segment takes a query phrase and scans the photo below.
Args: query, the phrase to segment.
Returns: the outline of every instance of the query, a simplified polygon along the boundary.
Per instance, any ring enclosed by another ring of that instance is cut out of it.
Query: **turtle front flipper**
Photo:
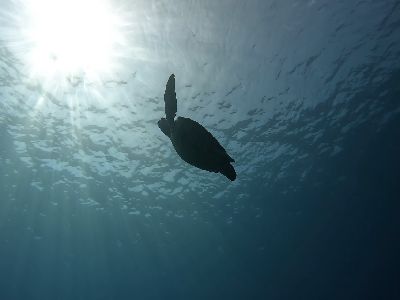
[[[165,94],[164,92],[165,110],[166,118],[171,125],[174,121],[175,116],[177,111],[177,102],[175,90],[175,75],[171,74],[166,85]]]

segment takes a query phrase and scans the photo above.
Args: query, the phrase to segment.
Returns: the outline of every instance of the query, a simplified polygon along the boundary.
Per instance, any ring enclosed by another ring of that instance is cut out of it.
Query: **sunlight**
[[[29,50],[26,57],[32,76],[47,79],[66,79],[70,80],[76,76],[80,76],[93,81],[114,70],[116,66],[116,60],[125,42],[121,30],[122,22],[108,1],[102,0],[30,0],[23,3],[27,18],[22,30],[24,37],[29,43]]]

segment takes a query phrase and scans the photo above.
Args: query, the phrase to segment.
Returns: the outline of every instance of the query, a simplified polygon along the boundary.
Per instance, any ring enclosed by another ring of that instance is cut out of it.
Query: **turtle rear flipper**
[[[165,109],[166,119],[171,123],[173,123],[177,110],[177,102],[175,90],[175,75],[171,74],[166,85],[165,94],[164,92]]]
[[[233,181],[235,180],[237,176],[235,170],[231,164],[227,163],[228,164],[223,165],[220,171],[220,173],[227,177],[229,180]]]

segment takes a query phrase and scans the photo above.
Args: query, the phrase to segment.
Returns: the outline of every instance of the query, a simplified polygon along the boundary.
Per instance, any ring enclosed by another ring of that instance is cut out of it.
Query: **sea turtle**
[[[233,182],[236,178],[236,172],[231,164],[234,160],[227,153],[214,136],[201,125],[195,121],[188,118],[180,117],[175,118],[177,110],[177,102],[175,90],[175,75],[173,74],[169,77],[164,95],[166,118],[161,118],[158,122],[158,126],[165,135],[169,137],[178,155],[186,162],[198,168],[212,172],[221,173]]]

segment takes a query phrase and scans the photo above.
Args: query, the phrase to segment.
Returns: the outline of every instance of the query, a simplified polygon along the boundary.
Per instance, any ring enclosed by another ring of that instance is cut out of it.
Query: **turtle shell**
[[[197,122],[188,118],[179,117],[175,120],[173,129],[170,137],[173,145],[176,151],[181,158],[188,163],[202,169],[217,173],[222,171],[220,170],[234,161],[227,153],[214,136],[205,128]]]

